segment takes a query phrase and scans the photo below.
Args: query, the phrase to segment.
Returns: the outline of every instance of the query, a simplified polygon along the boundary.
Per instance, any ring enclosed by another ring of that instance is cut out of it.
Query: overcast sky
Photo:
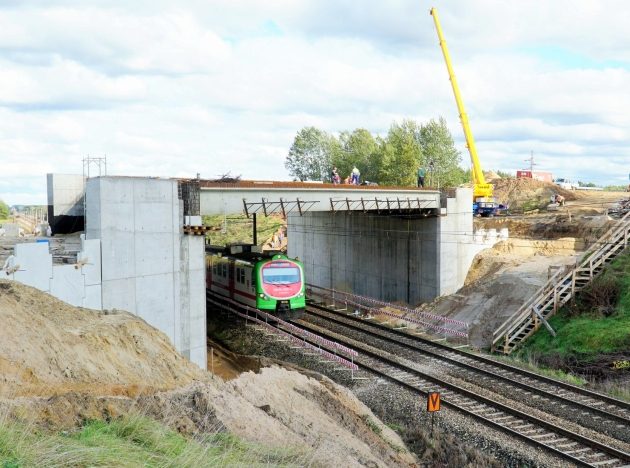
[[[9,203],[46,203],[46,172],[81,173],[84,156],[107,156],[109,175],[183,176],[211,178],[229,172],[250,179],[289,179],[283,163],[296,131],[310,124],[334,133],[361,127],[384,136],[392,121],[410,117],[422,122],[444,116],[463,155],[463,166],[470,165],[455,104],[429,10],[433,3],[416,0],[179,0],[107,0],[55,1],[0,0],[0,197]],[[483,168],[513,171],[527,166],[525,160],[533,150],[538,170],[552,171],[554,175],[602,184],[627,184],[630,170],[630,3],[624,0],[510,0],[443,0],[436,1]]]

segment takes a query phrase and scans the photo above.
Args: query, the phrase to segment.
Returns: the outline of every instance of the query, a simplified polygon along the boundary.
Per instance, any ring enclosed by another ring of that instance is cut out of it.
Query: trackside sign
[[[440,411],[441,403],[440,397],[440,393],[438,392],[431,392],[428,394],[427,401],[427,411],[430,412],[435,412]]]

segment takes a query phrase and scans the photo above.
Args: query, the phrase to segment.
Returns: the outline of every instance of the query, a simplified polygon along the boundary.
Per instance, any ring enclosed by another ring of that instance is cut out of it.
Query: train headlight
[[[263,293],[259,293],[259,297],[262,298],[266,297],[265,296]]]

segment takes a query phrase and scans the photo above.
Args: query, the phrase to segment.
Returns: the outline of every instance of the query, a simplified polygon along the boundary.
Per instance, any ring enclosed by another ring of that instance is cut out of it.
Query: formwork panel
[[[50,281],[53,275],[52,266],[52,256],[49,252],[49,243],[25,243],[23,244],[16,244],[14,249],[15,255],[14,265],[19,265],[19,269],[14,274],[12,278],[22,283],[36,288],[42,291],[50,291]]]
[[[50,293],[61,300],[75,306],[83,306],[84,294],[84,279],[80,270],[73,265],[60,265],[54,267],[54,273],[53,277],[50,281]]]
[[[85,285],[85,292],[83,300],[83,307],[91,309],[100,310],[102,309],[102,287],[100,283],[96,285]]]
[[[172,180],[147,179],[135,178],[133,181],[133,187],[134,199],[136,203],[143,203],[147,202],[152,203],[172,203],[172,187],[178,183]]]
[[[77,258],[78,262],[85,262],[82,267],[81,271],[84,276],[84,283],[86,286],[95,285],[100,285],[101,281],[101,244],[100,239],[92,239],[90,240],[82,239],[82,249],[78,254]]]
[[[102,256],[102,282],[126,278],[132,278],[136,276],[135,245],[135,236],[133,232],[110,232],[101,232]],[[126,309],[132,311],[134,309]]]
[[[140,202],[135,204],[134,211],[135,231],[141,231],[156,232],[160,233],[173,231],[172,212],[172,206],[170,203]]]
[[[86,239],[95,239],[99,238],[101,230],[101,186],[100,179],[88,179],[86,185],[86,195],[85,199],[86,207]]]
[[[101,232],[107,232],[115,236],[117,232],[134,232],[135,228],[135,213],[134,204],[131,202],[118,202],[106,201],[101,204],[100,216],[101,228]]]
[[[133,313],[136,309],[136,294],[135,279],[119,279],[104,281],[102,287],[103,309],[117,309],[131,312]]]
[[[134,235],[135,245],[133,256],[135,263],[135,275],[142,276],[168,273],[172,273],[175,267],[173,262],[174,250],[171,233],[147,232],[136,231]]]
[[[133,179],[129,178],[105,177],[100,177],[96,179],[101,186],[101,204],[130,204],[134,203]]]
[[[173,343],[175,341],[174,326],[174,318],[175,308],[173,291],[175,286],[174,283],[174,275],[171,273],[158,275],[144,276],[137,277],[135,286],[136,292],[136,315],[140,316],[150,324],[165,333]]]

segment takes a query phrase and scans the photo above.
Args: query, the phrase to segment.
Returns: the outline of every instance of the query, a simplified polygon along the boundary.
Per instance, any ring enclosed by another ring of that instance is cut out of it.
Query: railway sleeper
[[[597,462],[592,462],[591,465],[596,466],[600,466],[607,465],[619,462],[619,460],[617,459],[608,459],[610,460],[605,460]],[[621,467],[619,468],[626,468],[630,467],[630,465],[625,465]]]
[[[588,447],[584,448],[583,448],[565,452],[566,453],[572,455],[589,451],[592,450]],[[582,457],[577,457],[580,458]]]
[[[565,450],[564,449],[572,447],[577,445],[578,443],[574,441],[568,441],[570,442],[565,444],[559,445],[557,445],[556,448]],[[569,440],[567,439],[563,439],[567,441]]]
[[[534,426],[530,423],[526,423],[519,426],[514,427],[513,429],[517,431],[521,431],[523,429],[529,428]]]

